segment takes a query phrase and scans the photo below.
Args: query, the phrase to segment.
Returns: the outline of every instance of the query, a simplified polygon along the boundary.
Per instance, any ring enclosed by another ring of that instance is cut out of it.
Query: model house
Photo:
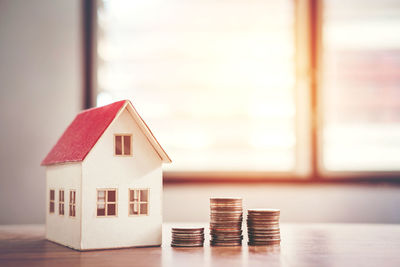
[[[113,248],[141,246],[161,246],[162,234],[162,163],[171,163],[170,159],[133,106],[130,101],[126,100],[101,107],[86,110],[78,114],[40,165],[46,166],[46,238],[50,240],[78,250]]]

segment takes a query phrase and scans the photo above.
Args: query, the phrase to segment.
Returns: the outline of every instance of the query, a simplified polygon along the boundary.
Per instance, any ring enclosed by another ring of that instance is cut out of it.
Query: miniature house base
[[[171,161],[129,101],[121,101],[107,106],[82,112],[75,119],[42,163],[46,168],[46,239],[79,250],[86,250],[146,246],[160,246],[162,241],[162,163]],[[131,136],[130,155],[116,155],[116,137],[119,133]],[[132,214],[132,207],[140,208],[141,202],[129,195],[135,190],[147,190],[146,202],[142,203],[144,211],[140,214]],[[99,202],[99,190],[108,194],[106,190],[113,191],[113,202]],[[106,209],[106,205],[114,214],[108,215],[99,214],[98,207]],[[75,192],[75,199],[71,200],[70,192]]]

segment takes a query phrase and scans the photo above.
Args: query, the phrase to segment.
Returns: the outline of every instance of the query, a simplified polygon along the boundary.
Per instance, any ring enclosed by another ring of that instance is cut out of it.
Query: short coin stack
[[[204,228],[196,228],[180,227],[178,228],[172,228],[172,237],[171,246],[174,247],[202,247],[204,242]]]
[[[243,217],[242,206],[242,198],[210,198],[210,207],[211,211],[210,216],[210,234],[211,236],[210,245],[215,246],[241,246],[243,237],[242,234],[242,221]]]
[[[280,244],[280,230],[279,223],[280,209],[249,209],[248,212],[247,224],[248,234],[248,245],[254,246],[261,245],[267,245]]]

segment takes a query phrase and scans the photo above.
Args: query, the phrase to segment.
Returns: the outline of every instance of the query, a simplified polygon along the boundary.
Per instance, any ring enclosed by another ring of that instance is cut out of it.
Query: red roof
[[[42,162],[41,165],[49,165],[66,162],[76,162],[83,161],[92,148],[94,146],[120,110],[128,100],[123,100],[106,106],[85,110],[78,114],[46,157]]]

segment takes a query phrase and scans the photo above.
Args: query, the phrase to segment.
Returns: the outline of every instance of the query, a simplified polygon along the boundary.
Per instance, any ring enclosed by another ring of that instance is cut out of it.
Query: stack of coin
[[[280,244],[280,230],[279,223],[280,209],[249,209],[248,212],[247,224],[248,234],[248,245],[254,246],[261,245],[267,245]]]
[[[211,237],[210,244],[213,246],[241,246],[243,237],[242,234],[242,221],[243,217],[242,208],[242,198],[210,198],[210,207],[211,211],[210,216],[210,233]]]
[[[202,247],[204,242],[204,228],[196,228],[180,227],[178,228],[172,228],[172,237],[171,246],[174,247]]]

